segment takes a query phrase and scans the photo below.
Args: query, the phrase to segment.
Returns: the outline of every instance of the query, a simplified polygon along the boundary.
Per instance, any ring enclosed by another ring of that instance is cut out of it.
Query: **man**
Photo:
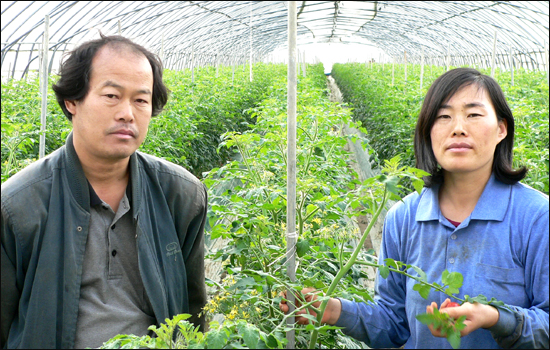
[[[206,187],[185,169],[163,160],[136,151],[145,138],[151,117],[160,113],[167,100],[167,90],[162,81],[162,64],[151,52],[123,37],[101,35],[101,39],[85,43],[75,49],[61,66],[59,82],[53,86],[61,108],[74,126],[64,146],[15,175],[2,185],[1,247],[1,346],[24,348],[77,348],[101,346],[103,342],[120,333],[144,335],[151,324],[158,324],[179,313],[190,313],[192,322],[204,329],[204,319],[197,316],[206,302],[204,278],[204,227],[207,209]]]

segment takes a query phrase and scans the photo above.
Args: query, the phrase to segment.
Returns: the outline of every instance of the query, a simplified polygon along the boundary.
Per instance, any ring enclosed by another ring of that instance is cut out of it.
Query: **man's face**
[[[96,54],[92,61],[90,84],[88,93],[82,101],[65,101],[66,108],[73,114],[72,120],[73,128],[73,142],[78,155],[93,161],[114,161],[126,158],[133,154],[145,139],[152,114],[153,75],[151,65],[145,56],[132,52],[127,48],[115,49],[108,47],[103,47]]]

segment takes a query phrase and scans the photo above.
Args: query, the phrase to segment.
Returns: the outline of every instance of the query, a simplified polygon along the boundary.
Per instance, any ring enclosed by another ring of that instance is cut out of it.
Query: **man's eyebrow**
[[[124,87],[110,80],[107,80],[107,81],[103,83],[101,87],[105,87],[109,86],[112,87],[122,90],[126,89]],[[148,89],[143,89],[136,91],[141,94],[147,94],[152,95],[151,91]]]
[[[477,107],[486,108],[486,107],[483,103],[479,102],[474,102],[466,104],[465,105],[466,108],[470,108]],[[452,109],[452,106],[451,106],[447,104],[442,104],[444,105],[441,105],[440,109]]]

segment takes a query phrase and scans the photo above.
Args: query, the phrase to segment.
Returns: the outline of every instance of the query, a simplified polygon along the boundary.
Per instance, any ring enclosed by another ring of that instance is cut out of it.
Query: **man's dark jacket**
[[[83,262],[90,221],[90,201],[87,181],[73,146],[71,132],[65,145],[47,157],[32,164],[1,185],[1,346],[12,348],[74,348]],[[181,167],[152,156],[136,152],[130,157],[132,214],[136,228],[139,271],[158,324],[179,313],[189,313],[193,315],[190,320],[204,329],[204,319],[197,316],[206,301],[204,277],[204,227],[207,211],[207,189],[197,178]]]

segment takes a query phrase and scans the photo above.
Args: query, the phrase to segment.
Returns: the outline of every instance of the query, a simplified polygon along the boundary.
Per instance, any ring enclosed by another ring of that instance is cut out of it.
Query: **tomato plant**
[[[221,67],[217,78],[214,67],[203,67],[195,70],[195,82],[191,83],[191,72],[187,70],[178,72],[168,70],[164,71],[164,82],[171,91],[168,102],[161,114],[152,118],[147,136],[140,150],[163,158],[186,168],[200,178],[203,172],[222,165],[228,160],[232,153],[230,149],[217,150],[221,135],[228,131],[243,131],[256,121],[245,110],[255,107],[263,100],[265,91],[275,78],[285,74],[287,66],[258,63],[253,67],[257,77],[253,82],[249,82],[248,75],[237,69],[233,80],[230,67]],[[2,182],[29,164],[38,159],[41,104],[38,78],[30,78],[26,80],[11,80],[2,84]],[[67,135],[72,129],[71,124],[64,115],[58,105],[51,86],[58,77],[52,76],[49,81],[48,90],[46,141],[46,155],[64,145]]]
[[[360,121],[367,131],[368,143],[374,150],[372,159],[379,162],[400,155],[405,165],[414,165],[414,130],[423,100],[431,83],[445,71],[445,67],[425,66],[422,90],[420,86],[420,69],[409,63],[407,81],[404,78],[404,64],[395,64],[394,85],[391,84],[391,65],[374,64],[346,63],[348,64],[334,64],[332,74],[342,92],[344,100],[353,107],[354,119]],[[549,93],[544,72],[516,70],[514,75],[515,85],[511,86],[511,73],[497,69],[494,77],[502,88],[515,119],[514,167],[527,166],[529,171],[523,182],[547,194],[549,193],[549,121],[548,117],[549,103]],[[482,74],[490,74],[490,70],[481,69]]]

